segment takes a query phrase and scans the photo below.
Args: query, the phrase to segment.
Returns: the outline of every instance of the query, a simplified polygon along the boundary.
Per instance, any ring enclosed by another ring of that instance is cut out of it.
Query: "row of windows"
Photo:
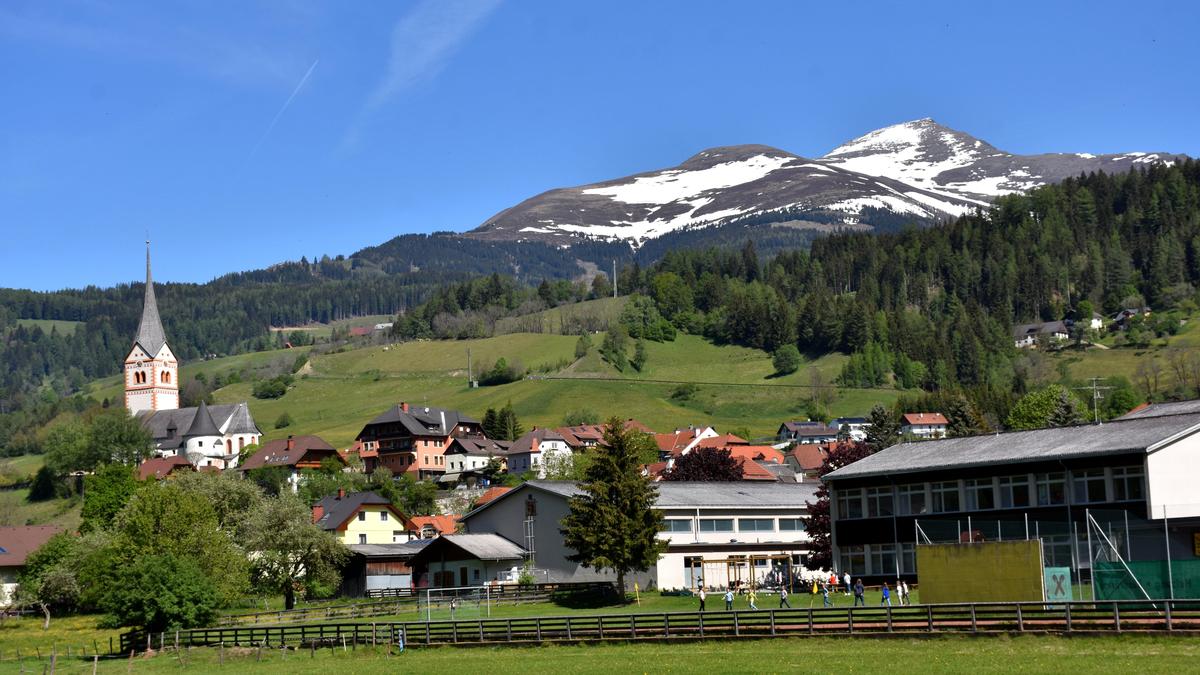
[[[871,488],[837,490],[838,516],[843,519],[886,517],[894,515],[912,515],[1060,505],[1066,504],[1069,484],[1071,504],[1102,503],[1112,501],[1134,501],[1144,499],[1144,469],[1140,466],[1088,469],[1068,472],[1055,472],[901,485]]]
[[[804,518],[738,518],[737,523],[737,532],[799,532],[805,530]],[[700,533],[730,533],[735,532],[735,518],[702,518],[698,520]],[[676,533],[692,533],[693,519],[665,519],[662,531]]]
[[[133,373],[133,384],[147,384],[147,372],[143,371],[137,371]],[[160,383],[171,383],[172,379],[171,371],[164,370],[160,372]]]
[[[389,512],[385,510],[378,512],[380,516],[379,520],[382,522],[385,522],[389,520]],[[358,520],[361,522],[366,521],[367,517],[367,511],[358,511]]]

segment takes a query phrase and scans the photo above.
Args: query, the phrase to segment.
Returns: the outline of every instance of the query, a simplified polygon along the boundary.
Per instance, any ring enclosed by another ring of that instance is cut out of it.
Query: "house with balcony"
[[[425,406],[412,406],[406,402],[401,402],[378,416],[365,425],[356,438],[362,445],[366,471],[371,472],[381,466],[390,469],[394,475],[407,474],[419,479],[429,478],[436,479],[447,472],[445,452],[455,438],[483,436],[481,422],[454,410]]]

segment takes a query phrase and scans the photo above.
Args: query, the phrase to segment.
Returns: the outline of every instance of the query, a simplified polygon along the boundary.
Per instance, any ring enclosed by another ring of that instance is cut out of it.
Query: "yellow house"
[[[388,500],[373,492],[358,492],[346,494],[344,490],[339,490],[338,494],[323,498],[313,506],[313,519],[315,523],[333,534],[346,545],[363,544],[382,544],[401,543],[407,541],[407,523],[402,513]]]

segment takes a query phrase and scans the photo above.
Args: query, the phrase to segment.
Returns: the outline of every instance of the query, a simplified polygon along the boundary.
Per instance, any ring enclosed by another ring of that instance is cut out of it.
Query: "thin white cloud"
[[[384,104],[406,88],[420,81],[436,76],[455,53],[460,45],[472,34],[499,4],[501,0],[423,0],[395,24],[392,32],[389,58],[385,75],[367,99],[366,110],[372,110]]]
[[[308,69],[293,90],[290,95],[271,121],[263,134],[253,148],[246,160],[252,159],[278,122],[309,79],[319,62],[317,58]]]

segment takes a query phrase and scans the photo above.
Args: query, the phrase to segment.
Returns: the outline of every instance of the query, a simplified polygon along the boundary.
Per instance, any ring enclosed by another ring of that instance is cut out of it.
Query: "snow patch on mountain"
[[[669,170],[650,175],[635,177],[633,181],[583,190],[584,194],[608,196],[617,201],[629,204],[667,204],[672,202],[689,200],[707,191],[728,188],[757,180],[792,161],[790,157],[757,155],[742,160],[720,163],[705,169],[693,170]]]

